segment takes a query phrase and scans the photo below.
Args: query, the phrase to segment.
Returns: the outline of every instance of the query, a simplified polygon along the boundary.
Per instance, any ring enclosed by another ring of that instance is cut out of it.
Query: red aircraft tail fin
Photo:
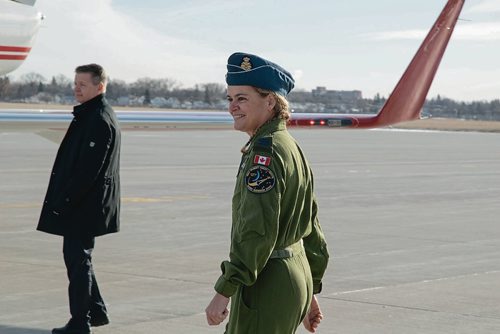
[[[419,118],[424,103],[431,84],[452,34],[465,0],[449,0],[445,6],[404,73],[386,102],[378,114],[293,114],[289,125],[296,126],[321,126],[351,128],[368,128],[383,127],[401,122],[415,120]]]
[[[418,119],[429,89],[453,31],[457,21],[465,0],[449,0],[418,50],[411,62],[383,107],[376,117],[373,124],[365,124],[371,127],[381,127],[400,122]],[[363,127],[362,121],[358,127]]]

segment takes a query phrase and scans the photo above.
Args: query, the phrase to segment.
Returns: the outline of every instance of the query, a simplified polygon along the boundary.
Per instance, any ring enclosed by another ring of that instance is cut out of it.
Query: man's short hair
[[[97,64],[93,63],[91,64],[83,65],[76,67],[75,72],[76,73],[90,73],[91,75],[93,84],[97,85],[102,82],[105,86],[107,83],[107,76],[105,71],[103,67]]]

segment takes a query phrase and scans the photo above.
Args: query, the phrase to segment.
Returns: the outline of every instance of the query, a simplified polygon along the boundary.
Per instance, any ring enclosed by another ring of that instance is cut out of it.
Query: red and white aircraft
[[[366,128],[383,127],[401,122],[419,119],[421,111],[431,84],[452,34],[465,0],[448,0],[445,6],[393,91],[380,111],[376,114],[323,114],[293,113],[290,122],[290,126],[346,128]],[[35,0],[0,0],[0,65],[0,74],[14,69],[26,58],[31,46],[42,17],[37,11],[24,3],[33,3]],[[170,129],[174,128],[209,127],[227,126],[232,120],[227,113],[180,112],[118,112],[117,113],[123,128]],[[72,114],[52,111],[31,113],[10,111],[0,111],[0,130],[16,122],[26,125],[26,122],[35,122],[44,121],[69,123]],[[8,29],[4,28],[6,22]]]
[[[27,57],[31,49],[37,33],[44,16],[33,7],[36,0],[0,0],[0,75],[6,74],[14,70],[20,66]]]

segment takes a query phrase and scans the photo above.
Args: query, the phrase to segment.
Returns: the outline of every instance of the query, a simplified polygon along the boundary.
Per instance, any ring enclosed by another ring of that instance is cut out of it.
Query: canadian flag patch
[[[259,155],[255,155],[254,159],[254,163],[257,164],[267,166],[269,166],[271,162],[271,157],[268,157]]]

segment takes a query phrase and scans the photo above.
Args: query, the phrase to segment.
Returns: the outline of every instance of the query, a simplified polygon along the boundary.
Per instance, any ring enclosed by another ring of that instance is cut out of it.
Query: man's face
[[[74,90],[74,95],[76,100],[80,103],[86,102],[100,94],[103,93],[104,85],[101,83],[97,84],[97,85],[93,83],[91,73],[75,73]]]

